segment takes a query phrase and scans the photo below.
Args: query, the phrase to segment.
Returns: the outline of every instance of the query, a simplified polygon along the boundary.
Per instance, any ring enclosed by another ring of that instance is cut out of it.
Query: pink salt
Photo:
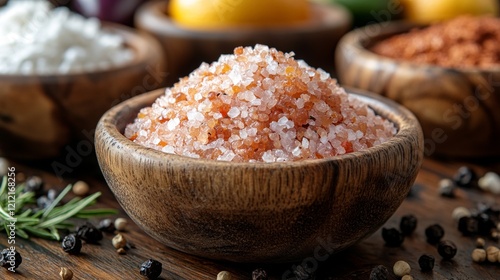
[[[233,55],[222,55],[219,60],[211,64],[204,63],[187,77],[183,78],[156,100],[153,105],[142,109],[133,123],[126,127],[125,136],[139,144],[168,153],[191,157],[240,162],[273,162],[325,158],[362,150],[384,142],[394,136],[396,129],[393,124],[377,115],[365,104],[345,92],[329,74],[320,69],[314,69],[302,61],[293,59],[293,53],[284,53],[262,45],[235,48]]]

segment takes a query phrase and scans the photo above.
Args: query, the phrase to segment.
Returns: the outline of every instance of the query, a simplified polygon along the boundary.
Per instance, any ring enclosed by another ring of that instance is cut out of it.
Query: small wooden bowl
[[[133,121],[140,109],[150,105],[165,91],[157,90],[122,102],[104,114],[96,130],[96,153],[103,174],[121,206],[136,223],[151,236],[168,246],[187,253],[204,257],[239,262],[281,262],[319,255],[323,257],[341,251],[374,232],[393,214],[407,195],[420,167],[423,156],[423,139],[421,129],[415,117],[406,109],[396,103],[379,96],[355,93],[357,97],[374,109],[377,113],[393,122],[398,128],[398,133],[391,140],[366,150],[332,158],[279,163],[237,163],[197,159],[168,154],[139,145],[122,136],[125,126]]]
[[[436,155],[451,157],[491,157],[500,155],[500,102],[500,68],[490,69],[463,69],[447,68],[430,65],[418,65],[408,62],[400,61],[380,56],[370,51],[370,47],[377,42],[396,34],[405,33],[417,25],[401,22],[388,23],[387,22],[355,30],[346,35],[339,43],[336,54],[336,65],[339,80],[342,85],[358,88],[383,95],[398,102],[411,110],[420,121],[425,135],[425,156]]]
[[[159,43],[151,36],[145,33],[135,31],[123,26],[107,23],[106,28],[123,36],[127,45],[135,51],[135,58],[130,62],[122,66],[105,70],[75,74],[59,75],[0,75],[0,144],[0,155],[23,159],[37,159],[54,157],[60,155],[64,146],[72,141],[83,139],[93,141],[93,134],[98,120],[109,108],[130,97],[164,86],[164,71],[163,54]]]
[[[168,14],[168,1],[155,1],[145,3],[137,12],[135,18],[135,25],[139,28],[154,35],[161,43],[164,49],[168,65],[169,83],[176,83],[179,77],[186,76],[203,62],[216,61],[220,55],[233,53],[234,48],[240,46],[253,46],[258,43],[274,47],[285,52],[294,51],[297,58],[306,60],[312,67],[320,67],[329,72],[333,71],[334,50],[338,41],[349,29],[351,25],[351,17],[348,11],[341,7],[325,4],[311,3],[311,20],[305,23],[284,27],[229,28],[221,30],[203,30],[187,29],[179,26],[171,20]]]

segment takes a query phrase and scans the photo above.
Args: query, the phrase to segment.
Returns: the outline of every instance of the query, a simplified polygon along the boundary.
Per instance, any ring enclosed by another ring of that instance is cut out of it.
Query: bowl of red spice
[[[427,26],[419,26],[405,22],[382,23],[354,30],[345,36],[339,44],[336,53],[336,66],[338,70],[338,77],[341,84],[377,93],[394,100],[408,108],[415,114],[422,126],[425,137],[425,156],[433,155],[449,157],[494,157],[500,155],[500,148],[497,144],[500,140],[500,66],[500,19],[492,17],[478,17],[462,16],[452,20]]]
[[[172,87],[153,91],[128,100],[110,109],[100,120],[96,132],[96,153],[103,174],[118,201],[131,218],[152,237],[175,249],[202,257],[239,262],[281,262],[316,256],[327,256],[347,248],[377,230],[396,210],[407,195],[420,167],[423,156],[423,136],[418,122],[411,112],[391,100],[376,95],[344,90],[323,70],[313,68],[293,58],[293,53],[286,53],[261,45],[236,48],[233,54],[222,55],[217,62],[203,64]]]

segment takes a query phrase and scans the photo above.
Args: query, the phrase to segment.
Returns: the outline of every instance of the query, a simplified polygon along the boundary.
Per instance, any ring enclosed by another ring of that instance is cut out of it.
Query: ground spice
[[[153,105],[142,109],[134,122],[126,127],[125,136],[136,143],[168,153],[190,157],[240,162],[278,162],[331,157],[365,149],[386,141],[395,134],[396,129],[392,123],[378,116],[364,103],[349,95],[325,71],[308,66],[305,62],[293,59],[293,53],[286,53],[261,45],[254,47],[237,47],[232,55],[222,55],[217,62],[210,64],[205,63],[164,93]]]
[[[407,33],[396,35],[382,41],[374,45],[371,50],[376,53],[391,58],[408,61],[419,64],[431,64],[446,67],[457,68],[476,67],[483,68],[500,67],[500,19],[486,16],[481,17],[463,16],[446,22],[440,23],[421,29],[414,29]]]

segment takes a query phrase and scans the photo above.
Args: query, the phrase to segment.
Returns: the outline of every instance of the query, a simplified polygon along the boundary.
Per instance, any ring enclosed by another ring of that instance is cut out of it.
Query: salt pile
[[[133,51],[125,47],[123,38],[117,34],[112,34],[102,29],[100,21],[95,18],[86,19],[64,7],[53,9],[49,1],[35,0],[29,1],[9,1],[7,6],[0,9],[0,56],[0,74],[62,74],[84,72],[106,69],[126,63],[133,59]]]
[[[396,129],[392,123],[378,116],[365,104],[347,94],[328,73],[320,69],[314,69],[301,60],[295,60],[292,53],[284,53],[261,44],[254,47],[237,47],[232,55],[222,55],[217,62],[210,64],[204,63],[187,77],[183,78],[156,100],[153,105],[142,109],[134,122],[126,127],[125,136],[139,144],[168,153],[190,157],[239,162],[275,162],[325,158],[362,150],[384,142],[394,136]]]

